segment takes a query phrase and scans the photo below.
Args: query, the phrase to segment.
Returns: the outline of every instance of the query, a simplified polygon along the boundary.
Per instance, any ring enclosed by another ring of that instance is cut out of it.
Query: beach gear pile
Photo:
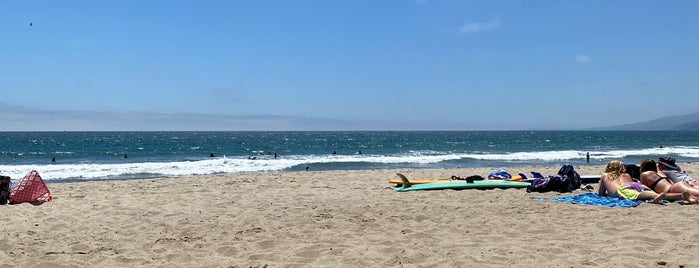
[[[464,178],[454,176],[450,179],[418,180],[410,180],[402,174],[398,173],[400,180],[390,180],[388,182],[397,186],[393,189],[399,192],[423,190],[464,189],[528,188],[528,192],[544,192],[548,191],[571,192],[579,188],[582,183],[580,175],[574,169],[572,165],[566,164],[559,170],[557,175],[544,177],[538,172],[531,172],[535,179],[530,180],[523,172],[513,176],[503,169],[495,170],[491,171],[488,175],[488,179],[475,175]]]
[[[571,192],[579,188],[582,184],[580,176],[574,169],[572,165],[567,164],[562,166],[556,175],[543,176],[539,175],[535,175],[535,179],[527,189],[527,192],[544,192],[555,191],[563,193],[564,192]]]
[[[10,190],[11,178],[8,176],[4,176],[0,175],[0,205],[3,205],[8,203],[10,196]]]
[[[4,205],[9,200],[11,204],[29,203],[37,205],[42,203],[51,201],[52,197],[47,186],[39,174],[36,170],[32,170],[10,189],[6,196],[5,195],[6,192],[4,187],[9,187],[9,182],[10,178],[6,176],[2,176],[1,180],[3,189],[0,193],[0,201],[4,201],[2,197],[6,197]]]

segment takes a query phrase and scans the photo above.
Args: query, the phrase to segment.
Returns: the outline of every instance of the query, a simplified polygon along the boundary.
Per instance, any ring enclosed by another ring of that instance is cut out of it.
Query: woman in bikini
[[[650,159],[644,159],[640,164],[641,173],[640,178],[640,182],[656,192],[663,192],[667,190],[670,193],[680,193],[687,192],[695,197],[699,197],[699,188],[693,187],[688,182],[680,181],[675,183],[664,174],[659,172],[655,161]]]
[[[598,194],[602,196],[609,196],[632,200],[653,200],[653,203],[660,204],[663,199],[674,200],[683,200],[690,203],[697,203],[697,200],[692,197],[689,193],[670,193],[667,191],[657,193],[638,182],[633,181],[633,180],[629,174],[625,173],[625,168],[622,162],[617,160],[612,160],[607,165],[604,173],[601,174],[601,180]]]

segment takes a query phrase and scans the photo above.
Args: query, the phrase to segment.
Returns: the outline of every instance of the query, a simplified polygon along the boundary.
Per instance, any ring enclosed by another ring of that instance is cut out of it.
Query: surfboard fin
[[[543,178],[542,174],[537,172],[532,171],[530,172],[534,178]]]
[[[407,188],[412,187],[412,185],[408,179],[402,174],[400,173],[395,174],[402,180],[403,184],[402,188]]]

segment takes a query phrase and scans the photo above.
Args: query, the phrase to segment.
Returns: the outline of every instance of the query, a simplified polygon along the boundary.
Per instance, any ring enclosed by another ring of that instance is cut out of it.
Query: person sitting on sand
[[[658,172],[663,174],[675,183],[683,181],[693,187],[699,187],[699,182],[695,179],[689,176],[683,171],[681,169],[678,165],[676,165],[674,157],[668,156],[659,157],[657,168],[660,171]]]
[[[699,188],[693,187],[686,182],[682,181],[675,183],[662,173],[662,175],[657,171],[658,166],[654,160],[649,159],[645,159],[640,162],[640,169],[641,173],[640,178],[640,182],[651,189],[656,192],[663,192],[667,190],[671,193],[680,193],[687,192],[695,197],[699,197]]]
[[[632,200],[653,200],[653,203],[660,204],[663,199],[674,200],[683,200],[692,203],[698,203],[689,193],[669,193],[666,191],[659,193],[657,193],[638,182],[633,181],[630,175],[625,172],[624,164],[618,160],[612,160],[606,165],[605,170],[601,175],[599,190],[598,194],[601,196],[609,196]]]

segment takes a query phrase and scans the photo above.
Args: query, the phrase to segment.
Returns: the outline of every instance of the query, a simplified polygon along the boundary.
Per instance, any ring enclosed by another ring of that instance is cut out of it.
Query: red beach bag
[[[41,203],[53,200],[48,188],[39,174],[36,170],[32,170],[16,184],[14,185],[10,191],[10,200],[12,204],[17,204],[26,202],[33,203]]]

